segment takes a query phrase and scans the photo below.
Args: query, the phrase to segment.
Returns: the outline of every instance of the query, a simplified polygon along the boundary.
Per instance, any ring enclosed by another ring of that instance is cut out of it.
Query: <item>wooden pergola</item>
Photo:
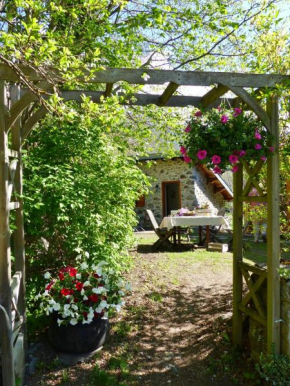
[[[268,352],[272,352],[273,343],[278,354],[280,349],[280,278],[278,273],[280,252],[279,247],[279,127],[278,98],[275,94],[275,87],[289,81],[290,76],[205,72],[135,69],[109,69],[96,72],[89,80],[86,73],[79,81],[84,82],[104,84],[103,91],[61,91],[62,99],[81,101],[82,95],[90,96],[93,102],[97,103],[114,93],[114,84],[124,81],[134,85],[164,85],[161,95],[138,92],[124,99],[123,104],[145,106],[152,104],[162,107],[182,107],[191,106],[209,108],[219,105],[225,92],[232,91],[236,98],[227,98],[227,103],[234,107],[242,104],[254,112],[273,136],[273,145],[276,150],[275,154],[267,159],[267,186],[263,187],[259,182],[258,176],[264,162],[259,160],[253,168],[245,162],[234,175],[234,192],[233,301],[233,343],[237,346],[242,346],[242,324],[244,315],[249,315],[267,327]],[[15,372],[23,381],[24,377],[26,336],[25,295],[25,248],[23,219],[21,150],[23,143],[32,129],[47,113],[46,107],[41,106],[29,113],[31,105],[39,99],[33,92],[21,87],[21,77],[5,65],[0,65],[0,87],[1,91],[0,104],[0,282],[0,329],[3,385],[8,386],[15,386]],[[243,218],[243,203],[251,201],[268,202],[268,221],[267,270],[243,262],[242,232]],[[213,86],[208,93],[201,97],[173,95],[180,86]],[[14,240],[15,272],[12,278],[11,268],[9,213],[15,211],[16,229],[13,233]],[[272,89],[271,97],[267,100],[265,109],[245,88],[255,90],[255,96],[263,88]],[[21,67],[22,71],[29,80],[42,85],[44,90],[48,87],[32,69]],[[267,309],[263,306],[258,291],[267,280]],[[51,71],[50,76],[57,82],[62,80],[56,71]],[[260,195],[256,197],[247,196],[254,186]],[[243,276],[249,292],[243,295]],[[243,167],[248,177],[247,183],[243,184]],[[258,274],[257,282],[253,283],[250,273]]]

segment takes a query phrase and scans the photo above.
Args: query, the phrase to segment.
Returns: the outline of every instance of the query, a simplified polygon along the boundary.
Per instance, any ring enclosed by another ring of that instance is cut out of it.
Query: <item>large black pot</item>
[[[94,320],[89,324],[65,325],[58,326],[56,317],[54,316],[49,330],[49,339],[54,348],[62,352],[74,354],[91,352],[103,345],[109,333],[110,326],[108,320],[99,318]]]

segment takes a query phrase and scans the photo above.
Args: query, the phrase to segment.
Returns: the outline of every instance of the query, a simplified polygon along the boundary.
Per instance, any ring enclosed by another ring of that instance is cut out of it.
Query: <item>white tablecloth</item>
[[[181,227],[202,226],[213,226],[224,225],[226,224],[225,219],[221,216],[179,216],[181,217],[175,216],[177,217],[164,217],[160,225],[160,228],[167,228],[168,230],[173,228],[174,227]]]

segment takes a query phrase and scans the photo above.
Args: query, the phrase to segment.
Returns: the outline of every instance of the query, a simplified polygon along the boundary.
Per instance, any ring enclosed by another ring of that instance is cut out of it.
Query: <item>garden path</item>
[[[153,242],[152,238],[139,240],[137,251],[131,252],[134,258],[135,266],[129,276],[133,286],[133,293],[127,300],[126,308],[112,322],[112,332],[109,340],[97,356],[85,362],[66,368],[57,361],[56,353],[51,350],[45,339],[40,341],[34,354],[38,359],[38,369],[27,381],[27,386],[45,385],[96,386],[133,386],[137,385],[160,386],[170,385],[179,386],[214,386],[255,385],[258,376],[250,359],[242,354],[236,352],[231,346],[230,340],[231,332],[230,326],[232,291],[232,253],[207,252],[203,250],[151,253],[151,246]]]

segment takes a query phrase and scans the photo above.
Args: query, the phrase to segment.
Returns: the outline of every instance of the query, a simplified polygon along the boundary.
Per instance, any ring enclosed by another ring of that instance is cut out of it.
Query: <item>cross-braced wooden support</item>
[[[242,171],[241,170],[235,175],[234,182],[234,275],[233,309],[234,311],[233,322],[233,338],[236,345],[241,346],[242,342],[242,314],[248,315],[263,325],[267,327],[267,347],[269,353],[275,352],[280,353],[280,277],[278,271],[280,263],[280,241],[279,218],[279,156],[278,101],[275,95],[267,101],[267,111],[262,110],[261,105],[258,109],[259,115],[270,134],[274,137],[273,142],[267,145],[275,147],[275,154],[267,159],[267,187],[263,187],[259,182],[259,174],[264,164],[264,161],[258,161],[254,167],[250,167],[249,163],[244,162],[243,166],[249,178],[243,187]],[[254,202],[267,203],[268,214],[267,225],[267,270],[252,267],[242,262],[242,228],[243,202]],[[267,309],[264,305],[258,292],[262,285],[267,280]],[[249,293],[243,298],[242,294],[243,290],[242,278],[244,277]],[[247,196],[253,187],[257,190],[259,196]],[[253,272],[259,276],[255,284],[252,280],[249,272]],[[252,106],[256,113],[256,101]],[[245,93],[238,93],[242,98]],[[253,305],[249,304],[251,299]]]

